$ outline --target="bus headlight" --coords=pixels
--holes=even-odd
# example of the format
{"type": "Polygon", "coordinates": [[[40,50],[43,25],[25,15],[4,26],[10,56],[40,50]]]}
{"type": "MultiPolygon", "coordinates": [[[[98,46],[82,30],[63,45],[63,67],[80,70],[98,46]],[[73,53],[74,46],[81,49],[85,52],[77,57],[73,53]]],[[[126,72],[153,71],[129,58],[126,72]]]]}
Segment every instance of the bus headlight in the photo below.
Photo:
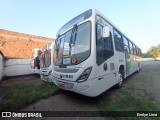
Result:
{"type": "Polygon", "coordinates": [[[92,68],[93,67],[88,67],[90,68],[85,69],[82,74],[78,77],[77,82],[83,82],[87,80],[91,72],[92,68]]]}

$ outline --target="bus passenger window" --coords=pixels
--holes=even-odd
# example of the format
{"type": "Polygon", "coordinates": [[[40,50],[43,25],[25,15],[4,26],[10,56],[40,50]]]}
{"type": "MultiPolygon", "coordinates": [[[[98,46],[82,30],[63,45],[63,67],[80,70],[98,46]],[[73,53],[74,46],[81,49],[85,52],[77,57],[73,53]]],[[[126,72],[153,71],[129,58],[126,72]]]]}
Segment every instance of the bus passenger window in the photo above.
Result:
{"type": "Polygon", "coordinates": [[[129,42],[130,50],[131,54],[133,54],[133,46],[131,42],[129,42]]]}
{"type": "Polygon", "coordinates": [[[99,24],[97,24],[97,38],[96,43],[97,57],[97,64],[99,65],[103,63],[105,61],[112,56],[113,56],[114,52],[113,51],[112,36],[111,32],[110,31],[110,36],[108,37],[103,37],[102,32],[103,34],[103,26],[99,24]]]}
{"type": "Polygon", "coordinates": [[[128,41],[126,37],[123,37],[124,46],[124,50],[126,53],[130,53],[129,48],[129,46],[128,41]]]}
{"type": "Polygon", "coordinates": [[[120,52],[124,52],[123,40],[121,35],[118,31],[114,30],[114,38],[115,46],[116,50],[120,52]]]}

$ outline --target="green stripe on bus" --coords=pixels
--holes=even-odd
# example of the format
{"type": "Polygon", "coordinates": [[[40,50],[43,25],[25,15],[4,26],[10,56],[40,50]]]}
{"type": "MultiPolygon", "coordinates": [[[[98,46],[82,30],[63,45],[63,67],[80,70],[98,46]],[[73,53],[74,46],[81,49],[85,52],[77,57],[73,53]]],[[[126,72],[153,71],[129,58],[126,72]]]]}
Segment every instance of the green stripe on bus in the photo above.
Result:
{"type": "Polygon", "coordinates": [[[126,51],[125,55],[126,67],[126,74],[127,76],[130,72],[131,66],[131,61],[130,56],[126,51]]]}

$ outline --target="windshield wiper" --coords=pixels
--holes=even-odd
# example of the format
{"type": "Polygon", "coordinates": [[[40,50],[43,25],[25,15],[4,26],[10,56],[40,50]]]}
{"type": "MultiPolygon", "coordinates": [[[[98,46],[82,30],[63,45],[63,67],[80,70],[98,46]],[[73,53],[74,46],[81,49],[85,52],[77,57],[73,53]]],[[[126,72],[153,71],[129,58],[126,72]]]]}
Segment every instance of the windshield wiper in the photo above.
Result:
{"type": "Polygon", "coordinates": [[[75,43],[75,41],[77,33],[77,26],[76,23],[73,27],[71,34],[69,45],[69,54],[71,57],[71,48],[75,43]]]}
{"type": "Polygon", "coordinates": [[[77,27],[76,23],[73,27],[72,31],[69,45],[70,47],[74,45],[75,44],[75,40],[77,33],[77,27]]]}

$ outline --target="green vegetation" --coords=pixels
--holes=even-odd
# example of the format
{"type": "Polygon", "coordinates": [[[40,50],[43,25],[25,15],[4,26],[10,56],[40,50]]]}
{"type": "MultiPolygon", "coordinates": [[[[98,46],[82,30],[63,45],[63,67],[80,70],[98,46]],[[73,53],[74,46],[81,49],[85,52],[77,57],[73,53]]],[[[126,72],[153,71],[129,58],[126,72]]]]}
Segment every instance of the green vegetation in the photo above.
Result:
{"type": "Polygon", "coordinates": [[[4,90],[6,91],[5,94],[4,98],[1,100],[0,101],[0,111],[11,110],[18,110],[23,108],[30,104],[38,101],[39,100],[44,99],[59,93],[59,90],[54,84],[50,83],[43,82],[42,84],[36,85],[19,85],[11,87],[5,87],[4,90]]]}
{"type": "Polygon", "coordinates": [[[135,95],[135,94],[132,89],[125,88],[119,91],[119,92],[117,91],[114,95],[110,95],[105,98],[101,103],[101,105],[100,109],[103,111],[143,111],[141,110],[146,111],[153,111],[158,110],[158,109],[155,104],[156,103],[149,99],[148,99],[135,95]]]}
{"type": "Polygon", "coordinates": [[[149,49],[147,53],[149,57],[150,56],[152,57],[155,58],[156,61],[156,57],[160,57],[160,44],[157,46],[153,46],[149,49]]]}

